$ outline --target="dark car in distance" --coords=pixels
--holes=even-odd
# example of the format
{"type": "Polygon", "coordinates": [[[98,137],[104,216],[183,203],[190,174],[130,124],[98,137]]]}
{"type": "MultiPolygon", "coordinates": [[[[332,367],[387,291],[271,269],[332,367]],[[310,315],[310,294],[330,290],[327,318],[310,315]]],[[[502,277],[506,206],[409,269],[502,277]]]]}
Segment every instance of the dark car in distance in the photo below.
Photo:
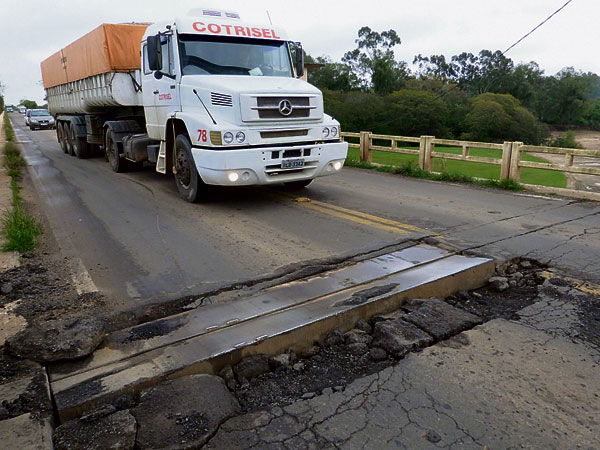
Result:
{"type": "Polygon", "coordinates": [[[51,129],[55,127],[55,122],[54,118],[50,115],[48,111],[44,109],[34,109],[29,111],[28,125],[31,130],[47,128],[45,129],[51,129]]]}

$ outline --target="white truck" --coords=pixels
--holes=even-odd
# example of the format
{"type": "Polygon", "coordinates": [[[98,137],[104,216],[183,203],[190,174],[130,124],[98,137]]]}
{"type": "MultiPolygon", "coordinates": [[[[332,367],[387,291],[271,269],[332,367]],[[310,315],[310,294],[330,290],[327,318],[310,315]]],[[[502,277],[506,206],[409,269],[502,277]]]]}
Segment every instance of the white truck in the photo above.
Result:
{"type": "Polygon", "coordinates": [[[95,147],[103,149],[112,169],[117,173],[134,164],[153,163],[160,174],[173,173],[181,197],[192,203],[203,195],[205,185],[241,186],[283,183],[293,188],[304,187],[317,177],[333,174],[341,169],[347,155],[348,144],[341,141],[339,123],[324,112],[321,91],[301,79],[304,72],[304,60],[301,46],[286,39],[282,30],[271,26],[257,26],[242,22],[237,13],[211,10],[194,10],[183,18],[151,24],[104,24],[42,62],[42,73],[50,111],[57,121],[57,138],[65,153],[85,158],[95,147]]]}

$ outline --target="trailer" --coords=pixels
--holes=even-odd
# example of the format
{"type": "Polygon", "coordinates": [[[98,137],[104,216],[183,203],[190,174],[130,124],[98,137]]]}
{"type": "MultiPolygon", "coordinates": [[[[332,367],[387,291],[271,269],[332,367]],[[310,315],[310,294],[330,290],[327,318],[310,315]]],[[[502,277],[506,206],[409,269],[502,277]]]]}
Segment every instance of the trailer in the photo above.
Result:
{"type": "Polygon", "coordinates": [[[173,174],[180,196],[191,203],[204,196],[207,185],[230,186],[284,184],[293,188],[305,187],[315,178],[340,172],[347,155],[348,144],[340,140],[339,122],[324,113],[322,92],[302,79],[304,65],[301,45],[287,40],[282,29],[242,22],[238,14],[226,11],[194,10],[184,17],[155,23],[104,24],[41,62],[42,74],[50,111],[57,121],[57,139],[65,153],[84,158],[96,150],[103,150],[113,171],[121,172],[135,165],[153,164],[158,173],[173,174]]]}

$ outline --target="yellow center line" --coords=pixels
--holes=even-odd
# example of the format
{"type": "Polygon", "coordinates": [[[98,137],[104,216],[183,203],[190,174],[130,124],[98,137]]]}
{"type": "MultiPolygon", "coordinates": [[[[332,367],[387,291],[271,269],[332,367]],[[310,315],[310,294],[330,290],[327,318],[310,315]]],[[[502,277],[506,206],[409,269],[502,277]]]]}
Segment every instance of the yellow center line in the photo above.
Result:
{"type": "Polygon", "coordinates": [[[272,193],[273,197],[283,200],[296,202],[300,206],[336,217],[383,230],[401,234],[405,234],[412,232],[423,233],[436,236],[440,236],[439,234],[430,232],[411,225],[358,211],[319,201],[304,197],[295,197],[280,193],[276,194],[272,193]]]}
{"type": "Polygon", "coordinates": [[[369,220],[386,224],[412,231],[419,232],[423,232],[433,234],[435,234],[414,226],[404,223],[380,217],[372,215],[359,211],[349,209],[345,208],[335,205],[326,203],[311,199],[310,203],[332,209],[341,212],[361,217],[369,220]]]}
{"type": "Polygon", "coordinates": [[[405,234],[409,232],[404,229],[397,227],[383,224],[369,220],[364,219],[351,214],[347,214],[330,209],[308,202],[302,202],[298,204],[306,208],[327,214],[336,217],[344,219],[365,225],[383,230],[401,234],[405,234]]]}
{"type": "Polygon", "coordinates": [[[586,281],[582,281],[555,273],[552,269],[541,272],[546,279],[557,278],[562,279],[570,283],[576,289],[589,294],[600,297],[600,285],[590,282],[586,281]]]}

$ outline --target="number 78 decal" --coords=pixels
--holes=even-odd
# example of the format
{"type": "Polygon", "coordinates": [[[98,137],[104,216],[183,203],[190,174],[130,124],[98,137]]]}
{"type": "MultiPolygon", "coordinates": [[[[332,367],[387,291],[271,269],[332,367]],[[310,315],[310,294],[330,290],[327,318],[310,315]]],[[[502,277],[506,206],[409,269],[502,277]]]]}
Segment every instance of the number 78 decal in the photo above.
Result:
{"type": "Polygon", "coordinates": [[[207,142],[207,130],[199,129],[197,130],[199,134],[198,141],[207,142]]]}

